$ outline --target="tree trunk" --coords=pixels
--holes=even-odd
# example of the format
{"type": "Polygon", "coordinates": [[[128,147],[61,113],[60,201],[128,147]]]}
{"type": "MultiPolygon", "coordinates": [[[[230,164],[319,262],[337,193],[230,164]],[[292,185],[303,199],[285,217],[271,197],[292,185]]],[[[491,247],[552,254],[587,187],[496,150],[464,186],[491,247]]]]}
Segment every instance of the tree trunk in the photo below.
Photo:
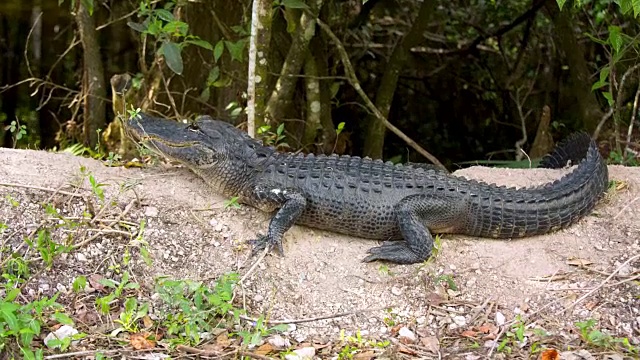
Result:
{"type": "MultiPolygon", "coordinates": [[[[304,13],[300,16],[293,36],[293,40],[274,89],[268,101],[266,109],[267,122],[273,121],[278,122],[284,117],[292,102],[296,87],[297,80],[305,60],[306,55],[311,40],[315,34],[314,30],[316,25],[315,19],[322,5],[322,0],[316,0],[314,4],[311,6],[314,16],[304,13]]],[[[293,11],[289,9],[286,11],[293,11]]]]}
{"type": "Polygon", "coordinates": [[[83,120],[83,130],[84,144],[92,149],[99,143],[98,130],[104,130],[106,121],[106,110],[105,106],[106,92],[103,67],[97,33],[94,21],[80,0],[76,4],[75,18],[78,26],[83,49],[83,72],[82,89],[84,97],[83,120]]]}
{"type": "Polygon", "coordinates": [[[271,12],[272,1],[268,0],[254,0],[253,2],[249,51],[248,81],[247,100],[248,132],[250,136],[255,137],[256,129],[264,124],[265,105],[265,101],[267,97],[267,88],[269,72],[268,54],[270,49],[271,30],[272,10],[271,12]]]}
{"type": "MultiPolygon", "coordinates": [[[[385,118],[387,118],[391,107],[399,76],[407,61],[410,55],[410,49],[420,43],[423,39],[423,34],[429,24],[429,19],[435,8],[436,0],[424,0],[415,19],[412,27],[409,31],[395,46],[389,59],[376,94],[376,106],[385,118]]],[[[384,140],[386,129],[385,123],[373,115],[369,117],[367,131],[365,138],[363,155],[376,159],[382,158],[383,152],[384,140]]]]}
{"type": "Polygon", "coordinates": [[[598,103],[595,93],[591,91],[592,82],[590,78],[590,73],[585,56],[585,52],[574,31],[574,27],[569,15],[570,7],[565,7],[564,11],[560,11],[555,1],[548,1],[545,6],[548,16],[552,21],[555,28],[553,32],[553,36],[559,48],[564,52],[569,74],[569,82],[568,87],[574,99],[574,103],[578,108],[579,117],[578,122],[587,132],[592,133],[595,129],[603,114],[598,103]]]}

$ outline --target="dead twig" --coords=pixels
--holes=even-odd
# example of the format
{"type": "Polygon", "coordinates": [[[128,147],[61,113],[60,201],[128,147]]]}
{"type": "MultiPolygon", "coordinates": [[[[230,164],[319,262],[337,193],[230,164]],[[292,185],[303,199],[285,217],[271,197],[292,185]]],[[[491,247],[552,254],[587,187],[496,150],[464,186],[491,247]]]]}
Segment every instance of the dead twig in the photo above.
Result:
{"type": "MultiPolygon", "coordinates": [[[[369,309],[364,309],[347,312],[339,313],[309,318],[286,320],[267,320],[264,322],[271,325],[288,324],[296,324],[312,322],[354,315],[362,313],[380,311],[388,309],[394,307],[392,305],[382,307],[369,309]]],[[[256,322],[259,320],[257,318],[253,318],[246,316],[242,315],[238,318],[251,322],[256,322]]]]}
{"type": "Polygon", "coordinates": [[[620,270],[632,261],[636,260],[636,259],[640,258],[640,254],[631,257],[618,267],[606,278],[596,287],[590,291],[579,298],[570,305],[561,310],[556,312],[555,315],[558,315],[566,311],[571,309],[584,300],[599,290],[605,287],[606,283],[612,279],[620,270]]]}
{"type": "Polygon", "coordinates": [[[55,189],[43,187],[32,185],[19,184],[11,183],[0,183],[0,186],[13,187],[26,188],[39,190],[57,193],[69,196],[76,197],[84,197],[84,195],[68,192],[57,189],[55,189]]]}
{"type": "Polygon", "coordinates": [[[317,23],[322,29],[332,40],[337,49],[344,67],[345,73],[347,76],[349,82],[365,103],[367,108],[391,131],[399,137],[415,150],[434,164],[440,168],[446,170],[446,167],[433,155],[424,149],[387,120],[368,97],[361,87],[349,58],[349,56],[341,42],[328,25],[318,18],[316,18],[317,23]]]}

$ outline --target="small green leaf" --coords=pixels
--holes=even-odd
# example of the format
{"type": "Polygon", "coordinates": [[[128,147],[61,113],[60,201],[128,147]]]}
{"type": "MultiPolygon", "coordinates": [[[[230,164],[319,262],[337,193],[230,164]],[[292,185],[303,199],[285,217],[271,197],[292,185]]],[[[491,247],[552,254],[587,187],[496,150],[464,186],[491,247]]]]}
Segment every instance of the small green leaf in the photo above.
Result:
{"type": "Polygon", "coordinates": [[[621,35],[621,31],[620,27],[616,26],[610,26],[609,29],[609,35],[608,40],[610,45],[612,46],[616,53],[618,53],[623,44],[623,40],[621,35]]]}
{"type": "Polygon", "coordinates": [[[299,0],[282,0],[281,3],[285,8],[300,9],[306,9],[309,7],[303,1],[299,0]]]}
{"type": "Polygon", "coordinates": [[[93,14],[94,8],[94,4],[93,0],[82,0],[81,2],[83,6],[87,9],[90,16],[94,15],[93,14]]]}
{"type": "Polygon", "coordinates": [[[53,314],[53,318],[58,322],[64,325],[73,325],[74,323],[72,319],[67,315],[63,313],[59,313],[59,312],[53,314]]]}
{"type": "Polygon", "coordinates": [[[163,31],[170,34],[175,35],[182,36],[186,36],[188,32],[189,28],[188,24],[185,23],[181,21],[172,21],[163,26],[163,31]]]}
{"type": "Polygon", "coordinates": [[[613,106],[614,103],[612,95],[610,92],[604,92],[602,93],[605,98],[608,102],[608,104],[610,107],[613,106]]]}
{"type": "Polygon", "coordinates": [[[562,10],[564,5],[566,2],[566,0],[557,0],[557,3],[560,9],[561,10],[562,10]]]}
{"type": "Polygon", "coordinates": [[[130,21],[128,21],[127,24],[130,28],[141,33],[146,31],[147,29],[147,27],[143,24],[130,21]]]}
{"type": "Polygon", "coordinates": [[[622,14],[627,14],[633,7],[632,1],[630,0],[618,0],[620,1],[615,1],[620,7],[622,14]]]}
{"type": "MultiPolygon", "coordinates": [[[[209,100],[210,96],[210,87],[207,86],[202,92],[199,97],[199,100],[205,102],[206,102],[209,100]]],[[[145,248],[141,248],[141,250],[143,249],[145,248]]]]}
{"type": "Polygon", "coordinates": [[[218,80],[220,72],[220,70],[218,66],[214,66],[209,73],[207,80],[207,85],[211,86],[212,84],[218,80]]]}
{"type": "Polygon", "coordinates": [[[20,327],[19,326],[18,320],[14,313],[14,312],[18,307],[17,305],[10,303],[2,303],[0,306],[0,315],[5,321],[8,326],[10,330],[18,331],[20,327]]]}
{"type": "Polygon", "coordinates": [[[167,64],[172,71],[177,74],[181,75],[184,67],[182,58],[181,57],[181,51],[178,45],[174,43],[169,41],[165,41],[162,45],[159,50],[160,54],[164,56],[167,64]]]}
{"type": "Polygon", "coordinates": [[[189,39],[191,40],[186,40],[185,43],[193,44],[194,45],[204,48],[208,50],[213,50],[213,46],[207,41],[200,39],[189,39]]]}
{"type": "Polygon", "coordinates": [[[7,292],[7,293],[4,299],[5,302],[12,302],[20,293],[20,288],[14,288],[7,292]]]}
{"type": "Polygon", "coordinates": [[[221,40],[217,42],[214,49],[214,59],[216,63],[222,55],[224,48],[224,44],[223,40],[221,40]]]}
{"type": "Polygon", "coordinates": [[[155,12],[156,15],[161,19],[168,22],[174,21],[175,19],[174,15],[169,11],[164,9],[156,9],[155,12]]]}
{"type": "Polygon", "coordinates": [[[236,60],[240,62],[242,62],[243,58],[243,54],[245,45],[245,41],[241,40],[234,42],[229,41],[225,41],[225,44],[232,58],[232,60],[236,60]]]}

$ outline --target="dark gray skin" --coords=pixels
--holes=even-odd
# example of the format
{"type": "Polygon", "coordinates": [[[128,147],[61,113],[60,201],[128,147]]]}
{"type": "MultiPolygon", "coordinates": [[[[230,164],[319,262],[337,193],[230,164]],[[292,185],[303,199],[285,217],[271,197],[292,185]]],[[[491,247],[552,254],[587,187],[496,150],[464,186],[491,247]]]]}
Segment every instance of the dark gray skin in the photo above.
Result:
{"type": "Polygon", "coordinates": [[[402,264],[422,262],[430,257],[434,241],[431,233],[454,233],[475,236],[507,239],[541,234],[567,227],[590,212],[608,186],[608,170],[594,143],[586,134],[575,134],[542,161],[543,167],[562,168],[568,160],[579,164],[571,173],[554,182],[538,187],[522,189],[508,188],[465,179],[423,166],[406,166],[349,156],[319,156],[276,152],[273,148],[264,146],[230,124],[203,116],[190,125],[151,116],[142,113],[126,123],[129,134],[153,150],[184,164],[201,177],[217,192],[229,196],[239,196],[239,201],[268,212],[275,212],[265,236],[253,241],[256,251],[268,246],[282,254],[282,237],[294,223],[359,237],[380,240],[392,240],[370,249],[364,261],[384,260],[402,264]]]}

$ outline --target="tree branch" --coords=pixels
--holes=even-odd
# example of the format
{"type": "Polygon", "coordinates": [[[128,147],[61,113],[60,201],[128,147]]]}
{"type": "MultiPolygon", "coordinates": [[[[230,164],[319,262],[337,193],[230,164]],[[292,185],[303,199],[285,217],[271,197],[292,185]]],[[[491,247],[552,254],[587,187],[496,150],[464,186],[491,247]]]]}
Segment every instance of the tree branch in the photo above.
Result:
{"type": "Polygon", "coordinates": [[[341,42],[326,23],[319,19],[316,19],[317,23],[333,41],[339,53],[345,69],[345,73],[347,76],[349,82],[364,101],[368,109],[375,114],[378,119],[384,123],[387,128],[399,137],[415,150],[438,167],[446,170],[446,167],[434,156],[427,151],[397,128],[386,119],[373,103],[362,89],[360,85],[348,55],[341,42]]]}

